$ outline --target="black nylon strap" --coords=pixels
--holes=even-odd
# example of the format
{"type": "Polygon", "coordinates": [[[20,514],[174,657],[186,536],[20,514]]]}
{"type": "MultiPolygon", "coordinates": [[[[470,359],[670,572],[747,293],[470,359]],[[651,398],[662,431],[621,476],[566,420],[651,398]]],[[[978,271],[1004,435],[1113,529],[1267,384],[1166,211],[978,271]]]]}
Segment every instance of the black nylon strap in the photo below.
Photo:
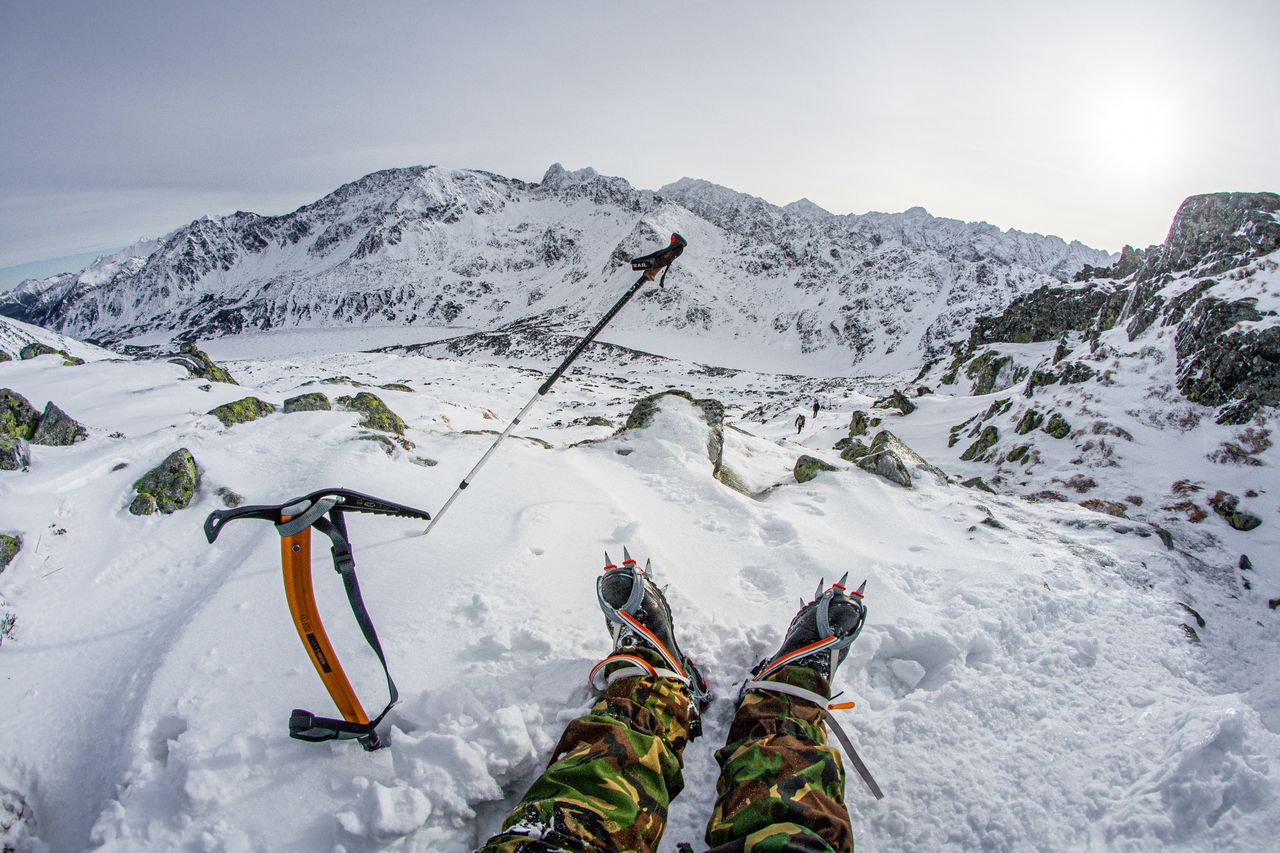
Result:
{"type": "Polygon", "coordinates": [[[351,546],[348,538],[342,509],[335,507],[326,518],[318,518],[312,525],[331,540],[331,553],[336,571],[341,575],[351,609],[366,641],[373,650],[383,668],[389,690],[389,702],[381,712],[366,725],[343,720],[319,717],[300,709],[295,709],[290,720],[290,735],[297,739],[319,741],[341,738],[365,738],[372,735],[376,743],[375,729],[399,699],[398,690],[389,672],[384,653],[361,594],[355,570],[355,563],[351,546]]]}

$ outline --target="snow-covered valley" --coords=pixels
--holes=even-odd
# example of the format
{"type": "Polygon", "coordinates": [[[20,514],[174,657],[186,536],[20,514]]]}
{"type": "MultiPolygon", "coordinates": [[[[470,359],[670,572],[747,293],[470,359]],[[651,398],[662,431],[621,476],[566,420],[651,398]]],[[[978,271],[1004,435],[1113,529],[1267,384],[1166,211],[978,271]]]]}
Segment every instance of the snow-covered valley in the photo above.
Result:
{"type": "MultiPolygon", "coordinates": [[[[312,745],[287,738],[289,709],[332,710],[293,629],[280,585],[277,536],[266,524],[240,524],[206,545],[199,524],[233,494],[266,504],[336,485],[435,511],[557,359],[440,358],[402,351],[358,352],[409,340],[373,330],[365,340],[322,332],[240,336],[201,344],[242,386],[203,380],[167,360],[130,360],[82,345],[77,366],[54,354],[0,364],[0,381],[41,409],[51,400],[88,429],[88,438],[66,447],[31,446],[29,470],[0,472],[4,533],[21,533],[24,547],[0,577],[0,611],[13,616],[0,647],[6,723],[0,730],[0,814],[17,849],[468,850],[487,837],[544,764],[563,724],[590,704],[585,672],[610,648],[592,584],[607,551],[649,557],[672,602],[682,645],[696,657],[717,691],[703,737],[686,750],[686,790],[674,803],[663,849],[701,840],[734,696],[749,667],[774,649],[798,603],[823,578],[868,579],[869,622],[835,684],[859,703],[842,718],[888,795],[877,804],[852,777],[845,792],[859,849],[1266,849],[1280,822],[1280,686],[1268,671],[1280,644],[1266,599],[1280,595],[1275,448],[1261,450],[1256,467],[1226,469],[1201,459],[1240,428],[1204,422],[1191,431],[1132,430],[1133,464],[1089,470],[1101,493],[1163,494],[1177,477],[1259,493],[1249,504],[1264,526],[1238,533],[1218,517],[1174,530],[1170,549],[1152,525],[1171,525],[1152,505],[1124,520],[1068,502],[990,493],[958,482],[991,469],[947,444],[950,426],[987,411],[1004,394],[924,393],[909,416],[870,405],[911,377],[822,378],[705,368],[692,360],[598,357],[569,373],[428,538],[417,521],[355,517],[350,523],[364,594],[403,697],[384,725],[390,747],[371,754],[348,742],[312,745]],[[301,393],[351,394],[374,392],[408,424],[402,440],[363,428],[355,411],[280,412],[227,428],[205,412],[250,394],[274,405],[301,393]],[[844,461],[835,449],[856,410],[882,419],[865,438],[887,428],[950,476],[943,480],[918,467],[908,489],[844,461]],[[199,464],[200,483],[189,509],[141,517],[128,513],[135,480],[180,446],[199,464]],[[722,460],[743,492],[714,477],[703,412],[680,397],[665,396],[647,427],[620,431],[637,400],[672,387],[725,404],[722,460]],[[791,473],[802,453],[835,467],[802,484],[791,473]],[[797,436],[794,419],[817,399],[822,409],[797,436]],[[1233,568],[1246,549],[1254,568],[1233,568]]],[[[359,693],[380,708],[385,686],[319,546],[314,569],[321,613],[359,693]]],[[[1044,488],[1072,467],[1066,457],[1041,468],[1044,488]]],[[[1135,408],[1164,406],[1137,391],[1124,398],[1135,408]]],[[[57,344],[47,332],[9,323],[5,327],[57,344]]]]}

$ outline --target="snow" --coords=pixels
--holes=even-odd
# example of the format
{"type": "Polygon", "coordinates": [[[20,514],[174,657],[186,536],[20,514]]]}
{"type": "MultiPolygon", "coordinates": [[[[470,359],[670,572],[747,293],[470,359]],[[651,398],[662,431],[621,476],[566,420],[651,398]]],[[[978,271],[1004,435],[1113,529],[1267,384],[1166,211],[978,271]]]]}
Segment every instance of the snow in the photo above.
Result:
{"type": "MultiPolygon", "coordinates": [[[[280,587],[276,534],[264,522],[237,522],[210,547],[199,530],[222,486],[262,503],[339,485],[435,511],[493,440],[464,430],[500,430],[540,383],[527,367],[355,351],[408,339],[366,328],[357,337],[302,330],[203,343],[244,385],[207,384],[166,361],[98,360],[73,368],[52,357],[0,364],[0,381],[39,407],[51,399],[90,428],[89,440],[70,447],[33,447],[29,472],[0,472],[3,533],[21,532],[25,548],[0,577],[0,611],[17,617],[0,650],[6,716],[0,732],[0,794],[21,795],[33,816],[9,832],[20,850],[470,850],[490,834],[545,763],[565,723],[591,704],[585,673],[609,648],[593,585],[606,551],[650,558],[671,602],[681,643],[709,677],[717,697],[706,716],[707,735],[686,749],[686,791],[674,802],[662,850],[699,841],[714,798],[715,749],[723,744],[738,686],[756,661],[773,651],[797,606],[823,578],[867,579],[868,623],[835,682],[858,706],[840,718],[888,795],[877,803],[851,778],[845,791],[859,850],[1268,849],[1280,825],[1280,683],[1273,674],[1277,637],[1260,595],[1280,593],[1273,450],[1259,473],[1266,524],[1249,535],[1214,528],[1220,544],[1170,552],[1156,537],[1071,503],[1031,502],[921,477],[909,491],[842,462],[830,446],[883,389],[873,382],[710,370],[682,361],[624,368],[595,363],[569,373],[518,433],[550,442],[508,441],[428,538],[421,523],[356,515],[349,520],[363,591],[403,698],[385,724],[388,749],[368,754],[352,743],[307,744],[286,737],[290,708],[333,713],[290,623],[280,587]],[[299,392],[352,393],[359,383],[407,382],[413,393],[372,389],[408,422],[412,450],[383,451],[346,411],[279,414],[226,430],[204,411],[251,393],[276,404],[299,392]],[[701,415],[681,398],[665,397],[650,428],[626,433],[571,422],[592,414],[622,425],[636,399],[669,386],[726,403],[725,460],[755,497],[714,480],[701,415]],[[173,515],[136,518],[126,513],[134,480],[176,447],[189,447],[202,469],[196,504],[173,515]],[[1246,544],[1258,569],[1251,595],[1204,570],[1246,544]],[[787,473],[802,452],[838,467],[799,485],[787,473]],[[1208,620],[1201,645],[1188,642],[1179,601],[1191,601],[1208,620]],[[799,437],[792,421],[817,397],[824,408],[799,437]]],[[[910,417],[875,412],[910,446],[954,476],[989,472],[946,446],[947,429],[1012,392],[981,397],[925,395],[910,417]]],[[[1188,433],[1145,427],[1133,416],[1133,459],[1106,488],[1166,488],[1162,459],[1183,458],[1192,477],[1222,476],[1202,456],[1226,430],[1207,423],[1188,433]]],[[[382,671],[362,640],[323,548],[315,549],[314,572],[320,614],[364,705],[382,707],[382,671]]],[[[1119,372],[1114,411],[1137,406],[1147,377],[1119,372]]],[[[1070,471],[1065,449],[1043,476],[1070,471]]]]}

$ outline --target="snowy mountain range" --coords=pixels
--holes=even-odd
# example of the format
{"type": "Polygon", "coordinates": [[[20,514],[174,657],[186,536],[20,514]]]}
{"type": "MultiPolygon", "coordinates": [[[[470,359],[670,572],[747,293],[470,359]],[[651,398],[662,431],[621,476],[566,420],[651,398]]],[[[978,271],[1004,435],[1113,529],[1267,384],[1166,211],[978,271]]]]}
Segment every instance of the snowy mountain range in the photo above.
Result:
{"type": "Polygon", "coordinates": [[[703,181],[685,178],[655,191],[637,190],[625,180],[586,169],[568,171],[556,164],[537,185],[480,171],[417,167],[374,172],[288,215],[269,217],[243,212],[198,221],[100,260],[81,272],[28,281],[0,300],[0,314],[110,345],[158,332],[205,338],[251,330],[362,325],[456,326],[486,330],[512,325],[573,333],[587,328],[625,286],[625,259],[659,247],[673,230],[691,243],[665,290],[646,289],[613,325],[618,332],[663,329],[791,353],[814,354],[840,370],[873,363],[880,372],[911,369],[965,335],[976,316],[999,312],[1013,299],[1042,285],[1066,281],[1086,265],[1106,266],[1113,256],[1075,242],[931,216],[921,207],[896,214],[834,215],[804,199],[782,207],[703,181]]]}

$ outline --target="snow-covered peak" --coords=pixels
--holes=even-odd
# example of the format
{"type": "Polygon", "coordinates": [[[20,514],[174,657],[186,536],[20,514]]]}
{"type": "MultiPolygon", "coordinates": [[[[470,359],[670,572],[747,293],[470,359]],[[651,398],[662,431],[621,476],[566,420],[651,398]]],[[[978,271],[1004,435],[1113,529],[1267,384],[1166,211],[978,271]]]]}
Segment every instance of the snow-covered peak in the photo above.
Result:
{"type": "Polygon", "coordinates": [[[825,220],[834,216],[831,212],[805,197],[792,202],[782,208],[791,215],[817,221],[825,220]]]}

